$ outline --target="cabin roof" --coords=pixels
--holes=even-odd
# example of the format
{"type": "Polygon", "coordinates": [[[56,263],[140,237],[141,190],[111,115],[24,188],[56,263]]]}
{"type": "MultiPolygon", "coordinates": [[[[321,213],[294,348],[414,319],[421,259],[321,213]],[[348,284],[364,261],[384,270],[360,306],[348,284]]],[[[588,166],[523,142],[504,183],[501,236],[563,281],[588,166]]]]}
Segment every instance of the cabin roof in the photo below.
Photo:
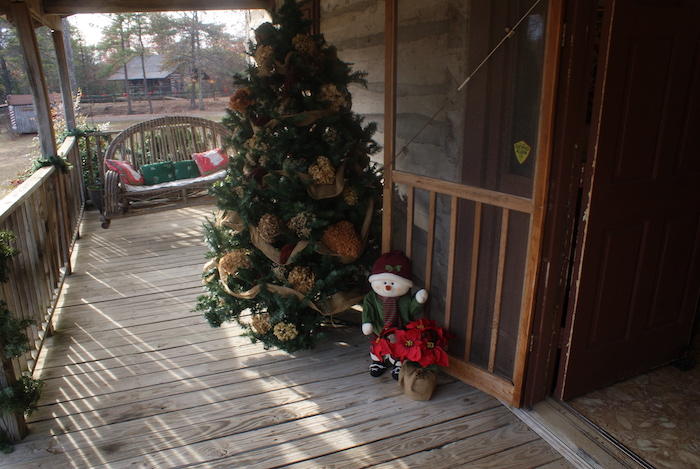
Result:
{"type": "MultiPolygon", "coordinates": [[[[160,79],[167,78],[175,72],[175,67],[165,68],[163,67],[164,58],[159,55],[144,56],[144,62],[142,67],[141,56],[134,57],[128,62],[126,66],[129,80],[139,80],[144,78],[144,68],[145,70],[145,79],[160,79]]],[[[123,67],[106,79],[109,81],[124,80],[125,76],[123,67]]]]}

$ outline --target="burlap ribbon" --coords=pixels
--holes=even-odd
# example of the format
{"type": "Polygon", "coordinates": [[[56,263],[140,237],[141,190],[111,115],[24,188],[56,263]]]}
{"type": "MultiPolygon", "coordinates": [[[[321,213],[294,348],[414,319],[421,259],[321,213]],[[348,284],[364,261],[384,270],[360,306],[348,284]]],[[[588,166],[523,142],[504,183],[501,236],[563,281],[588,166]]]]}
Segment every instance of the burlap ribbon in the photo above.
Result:
{"type": "MultiPolygon", "coordinates": [[[[335,184],[324,184],[310,183],[314,178],[307,173],[296,172],[301,181],[307,185],[307,192],[313,199],[318,200],[335,197],[341,194],[345,186],[345,181],[344,176],[346,163],[344,160],[335,172],[335,184]]],[[[289,177],[289,173],[283,170],[277,170],[272,173],[264,175],[258,185],[260,189],[265,189],[271,186],[265,180],[273,175],[289,177]]]]}
{"type": "Polygon", "coordinates": [[[288,265],[294,256],[305,249],[309,245],[309,241],[305,240],[303,241],[299,241],[293,249],[287,260],[283,263],[281,262],[281,251],[264,240],[257,228],[253,226],[248,227],[250,235],[251,243],[262,252],[269,259],[277,264],[284,265],[288,265]]]}
{"type": "MultiPolygon", "coordinates": [[[[284,298],[295,296],[301,303],[307,296],[291,288],[267,283],[263,284],[259,284],[244,292],[235,292],[228,287],[226,280],[228,275],[220,269],[216,260],[212,260],[205,264],[203,270],[205,273],[213,269],[218,269],[223,289],[230,295],[242,299],[254,299],[260,292],[263,288],[284,298]]],[[[326,310],[320,305],[312,301],[308,300],[308,306],[312,309],[325,316],[331,316],[342,312],[361,302],[365,296],[361,292],[355,290],[351,291],[339,292],[329,297],[326,302],[326,310]]],[[[209,282],[214,280],[213,274],[203,279],[203,283],[209,282]]]]}
{"type": "MultiPolygon", "coordinates": [[[[334,184],[318,184],[314,183],[307,186],[307,191],[313,199],[318,200],[335,197],[341,194],[345,185],[344,172],[345,174],[346,161],[343,161],[336,171],[334,184]]],[[[297,172],[298,176],[304,183],[308,183],[313,180],[313,177],[309,174],[297,172]]]]}
{"type": "MultiPolygon", "coordinates": [[[[269,259],[274,262],[281,265],[288,265],[293,257],[305,249],[309,244],[308,240],[301,241],[296,244],[285,263],[280,262],[281,251],[273,246],[263,239],[256,227],[252,226],[248,226],[251,242],[259,250],[269,259]]],[[[221,211],[217,213],[215,222],[218,227],[225,226],[238,231],[245,229],[245,225],[242,219],[238,213],[233,211],[221,211]]],[[[359,236],[361,243],[360,253],[364,252],[369,235],[373,215],[374,205],[373,200],[370,200],[359,236]]],[[[320,241],[318,251],[320,254],[332,256],[339,262],[345,264],[349,264],[357,261],[358,257],[343,256],[332,251],[320,241]]]]}
{"type": "MultiPolygon", "coordinates": [[[[327,301],[327,310],[325,310],[318,304],[312,301],[308,300],[308,306],[314,310],[325,316],[331,316],[342,312],[361,302],[364,296],[358,291],[348,291],[346,292],[339,292],[329,297],[327,301]]],[[[291,288],[272,284],[259,284],[245,292],[238,293],[231,291],[225,285],[224,287],[228,293],[235,297],[245,299],[252,299],[256,297],[263,288],[284,298],[295,296],[299,301],[303,301],[307,296],[291,288]]]]}
{"type": "Polygon", "coordinates": [[[219,228],[225,226],[230,228],[236,231],[241,231],[245,229],[245,225],[239,213],[234,211],[226,210],[219,210],[215,216],[215,226],[219,228]]]}

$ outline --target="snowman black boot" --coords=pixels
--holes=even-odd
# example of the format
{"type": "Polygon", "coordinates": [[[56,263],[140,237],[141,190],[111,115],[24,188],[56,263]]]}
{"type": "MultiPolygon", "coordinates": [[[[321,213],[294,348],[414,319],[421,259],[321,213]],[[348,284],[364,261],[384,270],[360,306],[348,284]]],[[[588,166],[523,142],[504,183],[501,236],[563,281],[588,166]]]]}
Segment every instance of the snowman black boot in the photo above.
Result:
{"type": "Polygon", "coordinates": [[[380,361],[373,361],[373,362],[369,367],[370,371],[370,375],[373,377],[380,377],[387,369],[387,367],[385,363],[380,361]]]}

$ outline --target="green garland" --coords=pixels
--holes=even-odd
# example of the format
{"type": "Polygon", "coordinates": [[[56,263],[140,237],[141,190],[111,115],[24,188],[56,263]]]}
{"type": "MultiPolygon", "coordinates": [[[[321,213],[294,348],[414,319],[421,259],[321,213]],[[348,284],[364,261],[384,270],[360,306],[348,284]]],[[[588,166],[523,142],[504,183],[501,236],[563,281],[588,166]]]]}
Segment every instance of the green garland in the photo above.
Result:
{"type": "Polygon", "coordinates": [[[67,174],[73,167],[66,158],[60,157],[55,155],[51,155],[43,158],[38,158],[33,161],[31,171],[35,172],[40,168],[53,165],[63,174],[67,174]]]}
{"type": "Polygon", "coordinates": [[[0,283],[3,283],[7,281],[9,272],[9,259],[20,252],[9,244],[17,239],[13,232],[6,230],[0,230],[0,283]]]}
{"type": "Polygon", "coordinates": [[[28,338],[24,332],[25,329],[36,322],[31,319],[19,319],[14,317],[7,307],[6,303],[0,299],[0,341],[3,345],[3,349],[2,353],[5,358],[9,358],[19,356],[31,349],[28,338]]]}
{"type": "Polygon", "coordinates": [[[36,380],[30,377],[22,376],[14,385],[0,391],[0,414],[23,413],[30,416],[32,412],[37,409],[37,404],[45,383],[41,380],[36,380]]]}

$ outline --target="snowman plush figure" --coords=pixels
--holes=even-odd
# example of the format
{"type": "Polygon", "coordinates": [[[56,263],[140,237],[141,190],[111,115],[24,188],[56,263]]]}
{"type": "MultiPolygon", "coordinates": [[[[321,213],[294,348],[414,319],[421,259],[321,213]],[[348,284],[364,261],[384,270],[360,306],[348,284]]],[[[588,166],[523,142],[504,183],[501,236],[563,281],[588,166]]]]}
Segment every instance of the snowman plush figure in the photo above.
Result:
{"type": "MultiPolygon", "coordinates": [[[[384,330],[390,328],[401,328],[410,322],[417,319],[422,315],[423,305],[427,300],[428,295],[425,289],[419,290],[413,298],[408,294],[413,285],[411,263],[402,250],[382,254],[374,264],[372,274],[368,278],[373,291],[364,296],[362,318],[362,332],[373,339],[381,335],[384,330]]],[[[371,377],[380,377],[389,366],[393,366],[392,377],[398,380],[401,363],[390,355],[378,356],[371,347],[370,352],[371,359],[370,370],[371,377]]]]}

